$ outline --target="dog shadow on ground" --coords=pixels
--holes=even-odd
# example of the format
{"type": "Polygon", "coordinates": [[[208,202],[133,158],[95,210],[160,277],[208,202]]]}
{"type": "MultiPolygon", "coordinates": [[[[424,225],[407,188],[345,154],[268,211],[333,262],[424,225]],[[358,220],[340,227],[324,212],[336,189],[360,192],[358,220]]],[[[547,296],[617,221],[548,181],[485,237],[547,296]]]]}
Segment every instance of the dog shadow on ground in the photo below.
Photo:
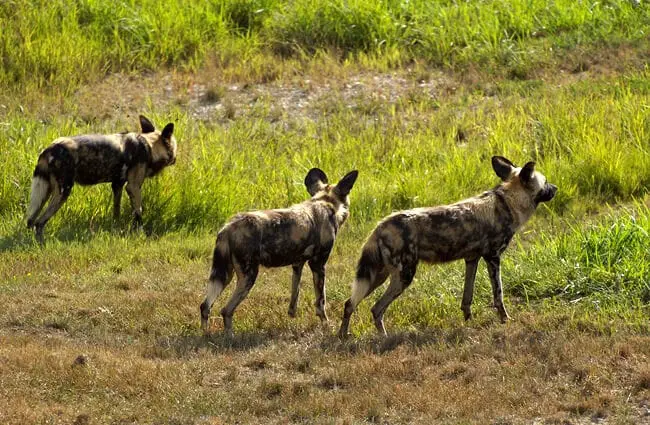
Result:
{"type": "Polygon", "coordinates": [[[358,338],[351,336],[344,340],[339,339],[336,335],[324,338],[321,344],[321,350],[349,354],[363,353],[371,352],[377,354],[382,354],[389,353],[402,346],[417,348],[432,345],[452,345],[456,346],[461,345],[470,340],[473,329],[464,327],[455,327],[450,329],[433,329],[431,328],[419,331],[406,331],[390,333],[388,336],[372,335],[358,338]]]}
{"type": "Polygon", "coordinates": [[[387,354],[402,346],[413,348],[435,345],[457,346],[467,343],[471,337],[471,329],[461,328],[443,329],[430,329],[423,331],[414,331],[398,332],[385,337],[376,335],[357,338],[351,336],[345,340],[341,340],[333,333],[326,333],[321,335],[305,336],[290,334],[278,334],[274,332],[262,331],[241,331],[229,336],[221,332],[206,336],[198,335],[170,336],[159,338],[153,346],[148,347],[142,355],[153,358],[182,358],[204,351],[217,354],[227,352],[247,352],[270,344],[284,341],[304,339],[308,345],[311,339],[315,347],[324,352],[329,352],[354,355],[360,353],[387,354]]]}
{"type": "MultiPolygon", "coordinates": [[[[44,236],[45,246],[54,242],[69,243],[73,242],[82,243],[90,242],[102,233],[108,233],[115,236],[126,236],[140,233],[150,239],[156,239],[162,237],[167,231],[161,230],[161,226],[153,225],[146,222],[142,227],[132,228],[130,219],[122,218],[118,221],[107,218],[89,222],[88,219],[82,218],[75,219],[71,218],[53,229],[46,227],[44,236]]],[[[0,235],[0,252],[6,252],[26,250],[41,246],[36,239],[34,229],[29,229],[23,222],[12,227],[8,234],[0,235]]]]}
{"type": "Polygon", "coordinates": [[[17,251],[38,245],[33,234],[34,232],[27,229],[22,226],[12,229],[10,233],[5,235],[0,235],[0,252],[17,251]]]}
{"type": "Polygon", "coordinates": [[[267,332],[259,331],[245,331],[241,332],[237,332],[233,335],[229,335],[219,332],[209,335],[190,335],[168,336],[158,338],[154,344],[146,349],[143,355],[149,358],[180,358],[189,356],[204,351],[215,353],[221,353],[231,351],[240,352],[249,351],[262,346],[266,345],[272,341],[277,340],[276,336],[267,332]]]}
{"type": "MultiPolygon", "coordinates": [[[[334,351],[352,353],[356,351],[368,351],[370,346],[376,345],[379,351],[392,350],[402,343],[407,342],[405,338],[391,339],[392,343],[382,344],[380,338],[373,339],[371,343],[367,338],[357,343],[351,337],[349,341],[341,341],[335,334],[333,328],[315,324],[311,329],[275,329],[235,330],[234,334],[228,335],[221,329],[215,329],[210,335],[205,335],[192,328],[178,335],[170,335],[159,338],[142,354],[146,357],[165,358],[181,358],[194,355],[203,351],[210,352],[216,354],[228,352],[248,352],[267,346],[279,344],[297,344],[326,352],[334,351]]],[[[423,340],[422,345],[428,343],[423,340]]]]}

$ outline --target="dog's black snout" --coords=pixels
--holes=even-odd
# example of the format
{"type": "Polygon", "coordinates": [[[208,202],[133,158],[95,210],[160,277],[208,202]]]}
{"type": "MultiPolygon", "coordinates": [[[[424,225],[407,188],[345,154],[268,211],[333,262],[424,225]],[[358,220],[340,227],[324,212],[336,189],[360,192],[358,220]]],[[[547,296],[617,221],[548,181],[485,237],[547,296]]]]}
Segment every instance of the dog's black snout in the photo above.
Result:
{"type": "Polygon", "coordinates": [[[538,203],[550,201],[552,199],[553,199],[556,194],[558,188],[555,185],[547,183],[544,188],[538,194],[535,199],[535,202],[538,203]]]}

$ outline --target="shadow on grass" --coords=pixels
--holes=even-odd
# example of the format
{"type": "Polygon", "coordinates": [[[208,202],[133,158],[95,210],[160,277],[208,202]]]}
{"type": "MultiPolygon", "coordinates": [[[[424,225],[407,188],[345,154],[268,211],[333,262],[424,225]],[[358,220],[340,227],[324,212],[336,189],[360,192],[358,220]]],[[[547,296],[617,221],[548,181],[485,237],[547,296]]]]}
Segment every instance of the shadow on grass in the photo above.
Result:
{"type": "MultiPolygon", "coordinates": [[[[45,246],[54,242],[69,243],[73,242],[84,243],[91,242],[99,233],[109,233],[113,235],[122,237],[141,232],[148,238],[155,240],[176,229],[173,228],[165,229],[158,223],[145,222],[142,228],[138,229],[132,228],[130,215],[126,218],[124,214],[117,222],[110,217],[105,217],[98,220],[89,220],[84,217],[76,217],[72,219],[67,219],[58,226],[46,226],[44,234],[45,246]]],[[[34,229],[29,229],[24,223],[20,222],[13,226],[8,234],[0,236],[0,252],[8,252],[26,250],[40,247],[35,237],[34,229]]]]}
{"type": "Polygon", "coordinates": [[[386,337],[373,335],[356,338],[352,336],[345,340],[340,340],[336,334],[325,331],[324,334],[317,331],[306,336],[304,330],[299,332],[278,332],[266,330],[256,330],[238,331],[232,337],[220,332],[206,336],[194,334],[159,338],[154,345],[146,349],[142,356],[149,358],[170,358],[190,356],[204,350],[217,354],[231,351],[244,352],[266,345],[271,342],[288,341],[303,341],[309,344],[309,340],[315,343],[315,347],[326,353],[352,354],[367,353],[383,354],[391,352],[401,346],[416,348],[434,345],[435,346],[459,347],[471,342],[476,329],[469,327],[456,327],[443,329],[431,328],[423,330],[399,332],[393,333],[386,337]]]}
{"type": "Polygon", "coordinates": [[[388,353],[404,345],[417,348],[432,345],[460,346],[470,341],[470,336],[474,329],[466,327],[460,327],[448,329],[428,329],[421,331],[412,331],[391,333],[386,337],[378,335],[356,339],[351,335],[345,340],[341,340],[336,336],[326,337],[321,344],[321,349],[326,352],[333,352],[351,354],[355,354],[365,352],[370,352],[378,354],[388,353]]]}
{"type": "Polygon", "coordinates": [[[189,335],[175,336],[159,338],[154,345],[149,347],[143,352],[143,356],[147,358],[164,358],[185,357],[203,351],[208,351],[216,354],[231,351],[247,351],[265,345],[272,340],[277,340],[277,336],[265,332],[255,331],[244,331],[229,335],[222,333],[213,334],[208,336],[200,335],[189,335]]]}
{"type": "Polygon", "coordinates": [[[12,230],[10,234],[0,236],[0,252],[15,251],[23,250],[29,248],[39,246],[34,236],[34,232],[26,228],[26,226],[15,226],[12,230]]]}

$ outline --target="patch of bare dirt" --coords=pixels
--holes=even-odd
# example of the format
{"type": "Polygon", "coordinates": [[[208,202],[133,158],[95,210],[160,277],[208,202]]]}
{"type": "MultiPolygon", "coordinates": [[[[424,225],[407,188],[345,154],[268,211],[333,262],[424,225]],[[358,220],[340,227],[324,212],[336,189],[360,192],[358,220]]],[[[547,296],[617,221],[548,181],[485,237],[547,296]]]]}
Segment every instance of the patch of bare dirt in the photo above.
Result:
{"type": "MultiPolygon", "coordinates": [[[[149,111],[179,111],[201,121],[225,123],[237,118],[262,116],[272,121],[278,121],[286,118],[316,120],[333,111],[346,108],[372,113],[379,105],[388,106],[406,101],[435,103],[479,89],[488,94],[497,95],[498,91],[488,90],[507,80],[505,76],[494,75],[474,65],[459,71],[426,68],[418,64],[388,72],[341,68],[334,72],[313,67],[308,71],[298,71],[277,75],[275,79],[249,80],[227,76],[227,71],[208,66],[196,73],[171,71],[148,74],[113,74],[96,83],[82,87],[69,97],[53,95],[53,100],[41,93],[28,93],[17,105],[8,98],[0,97],[0,114],[18,109],[35,114],[45,121],[60,114],[71,115],[87,123],[101,122],[118,123],[131,122],[137,114],[149,111]]],[[[601,49],[577,47],[570,52],[558,53],[554,64],[530,71],[526,78],[557,86],[571,84],[582,80],[610,78],[634,72],[641,72],[650,59],[650,51],[641,46],[621,45],[601,49]]]]}
{"type": "Polygon", "coordinates": [[[262,84],[229,85],[222,89],[223,94],[219,100],[210,102],[212,88],[207,84],[195,83],[189,89],[188,109],[195,119],[207,121],[242,115],[255,115],[258,109],[271,108],[270,116],[279,118],[285,116],[315,120],[332,108],[339,107],[354,109],[365,108],[370,101],[385,104],[393,104],[416,90],[421,98],[436,99],[451,82],[441,73],[429,80],[416,81],[401,73],[380,74],[364,73],[351,76],[343,81],[337,80],[327,80],[317,83],[308,78],[262,84]]]}

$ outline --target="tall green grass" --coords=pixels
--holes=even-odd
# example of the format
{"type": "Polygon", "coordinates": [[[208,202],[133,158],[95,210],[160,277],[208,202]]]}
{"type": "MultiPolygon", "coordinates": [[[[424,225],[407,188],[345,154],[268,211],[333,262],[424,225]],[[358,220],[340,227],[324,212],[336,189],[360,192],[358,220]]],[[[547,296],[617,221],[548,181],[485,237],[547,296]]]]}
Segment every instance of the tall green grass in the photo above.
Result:
{"type": "Polygon", "coordinates": [[[650,243],[650,213],[646,205],[638,204],[619,210],[613,210],[604,215],[588,220],[567,218],[568,228],[556,234],[541,233],[538,245],[527,252],[522,250],[521,261],[537,262],[539,269],[530,275],[531,270],[526,270],[528,277],[521,275],[513,286],[513,292],[529,299],[542,299],[548,297],[559,297],[563,299],[577,302],[584,297],[596,297],[596,299],[606,299],[613,296],[621,296],[627,298],[628,302],[646,304],[650,303],[650,271],[648,267],[650,255],[647,249],[650,243]]]}
{"type": "MultiPolygon", "coordinates": [[[[193,120],[188,111],[176,108],[163,115],[153,112],[153,120],[161,125],[175,120],[179,152],[178,163],[156,178],[145,181],[145,222],[157,233],[175,229],[192,230],[217,227],[229,216],[244,209],[281,207],[306,198],[302,181],[307,170],[315,165],[325,170],[333,181],[352,169],[360,169],[360,177],[352,195],[352,220],[359,224],[375,221],[393,210],[451,202],[477,193],[497,183],[488,158],[495,153],[506,155],[516,162],[537,161],[538,169],[561,188],[555,200],[542,210],[542,214],[579,214],[598,209],[599,204],[624,202],[645,196],[650,188],[650,160],[647,137],[650,124],[641,105],[648,104],[650,91],[639,83],[648,77],[644,73],[614,80],[591,81],[560,88],[540,87],[529,97],[515,93],[503,96],[496,102],[475,92],[433,105],[427,102],[380,104],[376,110],[351,109],[343,104],[328,105],[328,117],[314,121],[288,117],[279,124],[272,112],[244,114],[226,126],[216,126],[193,120]],[[459,143],[455,136],[460,128],[467,134],[467,142],[459,143]]],[[[21,113],[6,116],[7,124],[0,148],[13,159],[0,169],[0,230],[3,234],[21,226],[37,154],[57,136],[93,132],[112,132],[124,128],[135,128],[135,123],[121,121],[90,126],[64,116],[46,124],[21,113]]],[[[49,226],[50,231],[87,227],[90,220],[102,228],[110,227],[111,191],[104,185],[93,187],[75,187],[69,201],[49,226]]],[[[124,210],[129,206],[125,196],[124,210]]]]}
{"type": "Polygon", "coordinates": [[[588,1],[496,0],[473,2],[412,0],[408,1],[391,0],[378,2],[367,0],[332,1],[228,0],[191,1],[175,0],[160,2],[152,0],[107,2],[103,0],[8,0],[0,3],[0,20],[3,30],[0,34],[0,85],[16,88],[22,85],[57,88],[66,91],[110,73],[154,70],[169,67],[194,70],[209,57],[226,59],[221,63],[246,61],[265,56],[269,49],[282,56],[291,55],[308,58],[313,53],[325,50],[337,52],[342,57],[365,55],[380,63],[404,63],[415,60],[450,66],[478,63],[496,69],[504,69],[513,76],[524,76],[536,64],[549,61],[555,49],[583,44],[613,44],[643,40],[650,26],[650,9],[646,4],[623,1],[588,1]]]}

